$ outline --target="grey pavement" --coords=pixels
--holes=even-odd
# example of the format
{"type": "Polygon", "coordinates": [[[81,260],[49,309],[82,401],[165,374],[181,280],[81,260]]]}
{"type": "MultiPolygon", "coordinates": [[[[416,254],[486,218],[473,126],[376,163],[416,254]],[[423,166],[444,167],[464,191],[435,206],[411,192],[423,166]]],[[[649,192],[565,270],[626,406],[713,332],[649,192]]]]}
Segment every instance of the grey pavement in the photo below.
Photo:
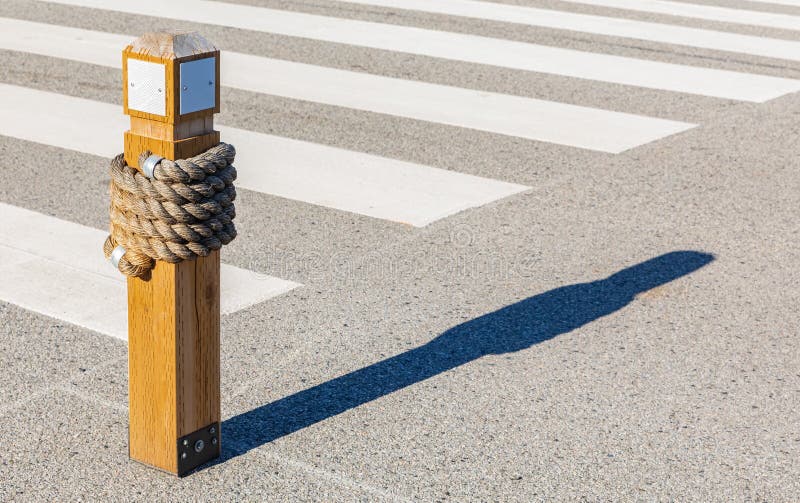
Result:
{"type": "MultiPolygon", "coordinates": [[[[223,459],[180,480],[127,460],[127,344],[0,301],[0,501],[91,501],[800,501],[800,221],[800,94],[790,94],[765,103],[747,103],[503,69],[240,30],[24,0],[2,0],[0,16],[120,33],[167,27],[196,29],[225,49],[325,66],[700,123],[697,128],[614,155],[224,88],[221,118],[229,125],[532,186],[531,190],[417,228],[241,189],[237,205],[239,238],[222,251],[226,263],[302,283],[303,287],[222,318],[223,459]]],[[[321,0],[309,1],[245,0],[252,5],[496,37],[631,57],[800,79],[800,62],[321,0]]],[[[0,201],[101,229],[107,226],[107,159],[0,136],[0,201]]],[[[0,82],[120,104],[119,70],[0,50],[0,82]]],[[[539,0],[518,0],[511,3],[797,40],[800,33],[539,0]]],[[[800,15],[800,8],[727,0],[695,0],[700,3],[800,15]]]]}

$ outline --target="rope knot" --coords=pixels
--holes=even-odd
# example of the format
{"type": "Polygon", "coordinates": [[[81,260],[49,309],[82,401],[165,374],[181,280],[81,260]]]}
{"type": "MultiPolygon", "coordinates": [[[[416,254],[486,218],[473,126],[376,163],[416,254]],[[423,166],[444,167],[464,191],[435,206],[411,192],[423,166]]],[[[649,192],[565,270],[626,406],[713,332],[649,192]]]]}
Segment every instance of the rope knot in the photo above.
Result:
{"type": "Polygon", "coordinates": [[[126,164],[123,153],[115,157],[110,164],[111,180],[110,233],[104,245],[106,259],[112,259],[123,275],[139,277],[146,275],[154,266],[156,260],[174,263],[206,256],[232,241],[237,236],[234,224],[236,191],[233,182],[236,178],[236,170],[233,165],[235,150],[232,145],[221,143],[194,157],[173,161],[149,156],[151,152],[143,152],[139,159],[140,166],[147,166],[147,176],[126,164]]]}

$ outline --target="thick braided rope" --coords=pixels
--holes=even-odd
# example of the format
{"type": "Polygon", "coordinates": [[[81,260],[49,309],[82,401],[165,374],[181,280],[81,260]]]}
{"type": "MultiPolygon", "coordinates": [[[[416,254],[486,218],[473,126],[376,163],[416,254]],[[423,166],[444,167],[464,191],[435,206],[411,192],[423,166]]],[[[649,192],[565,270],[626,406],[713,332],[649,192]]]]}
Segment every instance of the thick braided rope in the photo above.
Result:
{"type": "MultiPolygon", "coordinates": [[[[155,259],[173,263],[205,256],[236,238],[234,201],[236,194],[233,182],[236,178],[236,170],[233,165],[235,150],[232,145],[221,143],[203,153],[189,159],[172,161],[164,159],[155,167],[152,180],[126,164],[122,153],[113,159],[110,167],[111,177],[110,234],[104,244],[104,253],[108,259],[119,245],[126,251],[117,265],[124,275],[140,277],[153,268],[155,259]]],[[[145,152],[139,158],[140,167],[150,153],[145,152]]]]}

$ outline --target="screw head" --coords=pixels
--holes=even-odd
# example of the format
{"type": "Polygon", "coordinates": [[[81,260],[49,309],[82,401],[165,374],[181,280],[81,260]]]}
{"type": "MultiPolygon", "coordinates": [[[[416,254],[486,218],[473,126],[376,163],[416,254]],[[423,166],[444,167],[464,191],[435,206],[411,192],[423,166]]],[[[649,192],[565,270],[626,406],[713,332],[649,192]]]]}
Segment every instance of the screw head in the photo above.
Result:
{"type": "Polygon", "coordinates": [[[185,446],[185,447],[189,445],[189,443],[187,439],[184,439],[183,442],[183,446],[185,446]]]}
{"type": "Polygon", "coordinates": [[[187,457],[187,453],[185,452],[184,451],[181,455],[181,459],[186,459],[187,457]]]}
{"type": "Polygon", "coordinates": [[[188,90],[188,86],[183,86],[183,89],[184,91],[188,90]]]}
{"type": "Polygon", "coordinates": [[[205,445],[204,441],[201,439],[195,442],[194,447],[195,452],[199,453],[204,449],[205,445]]]}
{"type": "Polygon", "coordinates": [[[213,435],[216,433],[216,428],[213,426],[209,428],[209,432],[212,436],[213,435]]]}
{"type": "Polygon", "coordinates": [[[213,445],[217,445],[218,441],[216,437],[213,437],[211,441],[213,445]]]}

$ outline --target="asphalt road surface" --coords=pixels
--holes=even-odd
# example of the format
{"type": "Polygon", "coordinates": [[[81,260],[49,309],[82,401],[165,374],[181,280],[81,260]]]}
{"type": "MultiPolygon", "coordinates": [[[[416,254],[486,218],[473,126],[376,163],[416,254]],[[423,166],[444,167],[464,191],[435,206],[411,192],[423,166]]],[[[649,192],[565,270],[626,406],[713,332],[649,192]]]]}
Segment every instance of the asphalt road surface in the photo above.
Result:
{"type": "Polygon", "coordinates": [[[179,2],[74,0],[0,2],[0,451],[0,500],[351,501],[800,501],[800,247],[800,162],[800,0],[502,0],[416,0],[179,2]],[[108,221],[108,160],[122,149],[121,52],[126,42],[149,30],[195,29],[222,49],[221,137],[238,147],[237,239],[223,251],[222,347],[223,457],[182,480],[132,462],[127,457],[127,356],[124,281],[102,258],[101,247],[108,221]]]}

